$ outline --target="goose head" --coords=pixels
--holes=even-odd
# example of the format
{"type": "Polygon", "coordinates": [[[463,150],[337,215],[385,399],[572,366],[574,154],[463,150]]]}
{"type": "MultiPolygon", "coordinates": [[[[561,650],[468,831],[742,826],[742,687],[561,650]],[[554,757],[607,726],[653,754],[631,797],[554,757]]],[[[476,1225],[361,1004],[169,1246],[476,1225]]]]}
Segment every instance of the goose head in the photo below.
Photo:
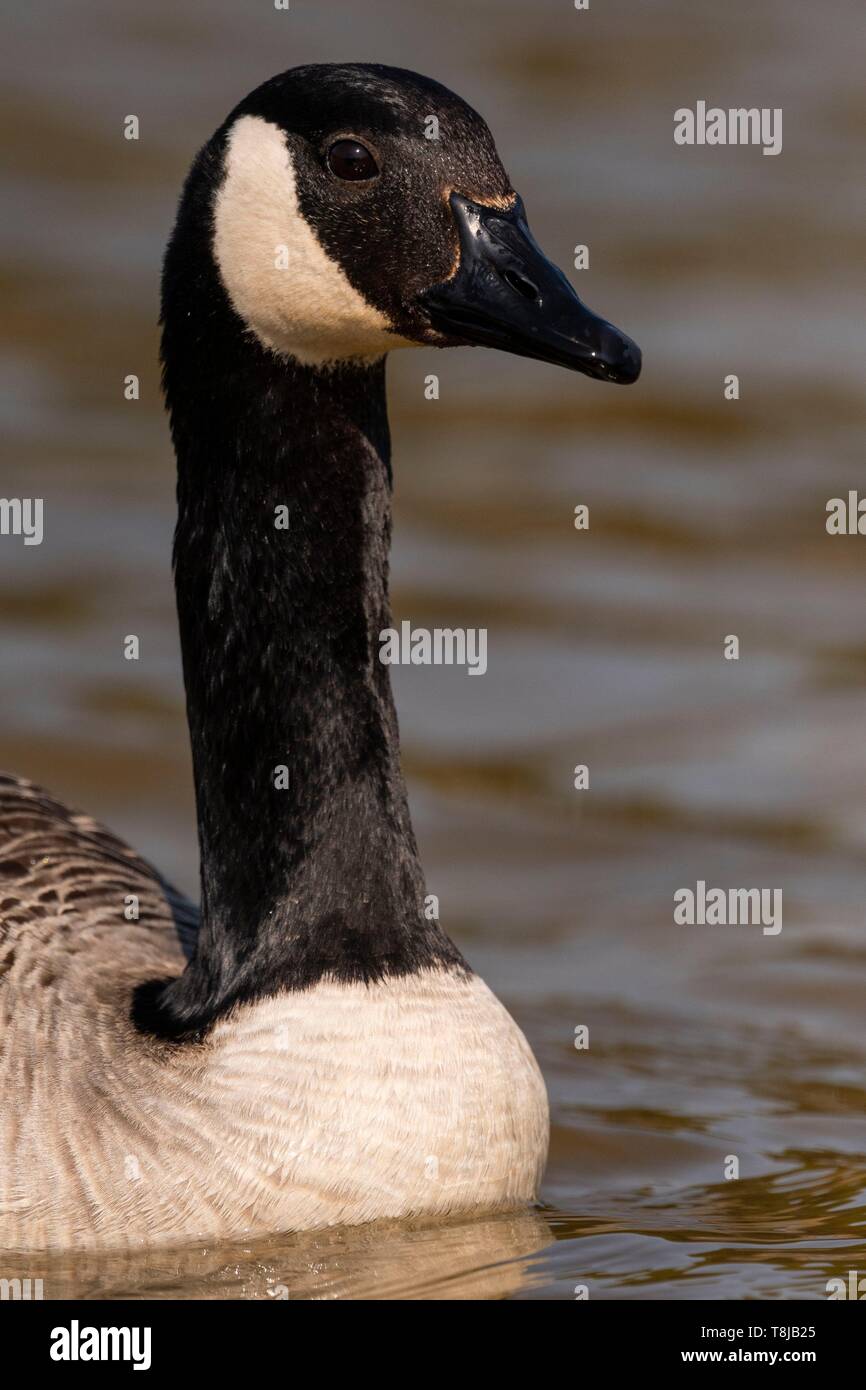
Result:
{"type": "Polygon", "coordinates": [[[269,352],[316,369],[347,361],[379,358],[396,347],[482,345],[558,364],[610,382],[632,383],[640,372],[641,352],[626,335],[590,311],[532,238],[522,201],[512,187],[486,124],[466,103],[438,83],[401,69],[359,64],[300,66],[266,82],[238,105],[197,160],[185,194],[188,213],[205,215],[218,282],[245,334],[269,352]]]}

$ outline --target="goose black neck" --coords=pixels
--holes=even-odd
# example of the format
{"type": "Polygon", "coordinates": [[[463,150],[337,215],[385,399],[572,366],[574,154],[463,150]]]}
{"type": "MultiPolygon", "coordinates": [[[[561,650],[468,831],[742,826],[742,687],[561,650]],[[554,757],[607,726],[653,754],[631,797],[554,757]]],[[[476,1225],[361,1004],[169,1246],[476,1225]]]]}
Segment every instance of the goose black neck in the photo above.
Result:
{"type": "Polygon", "coordinates": [[[178,513],[174,563],[200,842],[202,903],[198,947],[184,974],[153,997],[159,1032],[181,1034],[198,1031],[237,1002],[311,986],[324,975],[343,981],[369,981],[438,964],[465,967],[454,945],[425,914],[423,882],[400,769],[397,725],[387,669],[379,660],[379,632],[390,625],[388,574],[391,484],[383,360],[319,371],[282,361],[238,335],[226,371],[214,355],[191,376],[174,354],[168,323],[164,345],[166,388],[178,461],[178,513]]]}

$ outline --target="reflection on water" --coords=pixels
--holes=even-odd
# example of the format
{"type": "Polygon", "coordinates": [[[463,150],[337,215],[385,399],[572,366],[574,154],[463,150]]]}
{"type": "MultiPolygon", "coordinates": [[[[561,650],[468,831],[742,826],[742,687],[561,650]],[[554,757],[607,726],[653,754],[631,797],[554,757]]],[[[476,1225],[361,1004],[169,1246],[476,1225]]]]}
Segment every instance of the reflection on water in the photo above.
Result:
{"type": "MultiPolygon", "coordinates": [[[[594,1297],[824,1297],[826,1280],[866,1266],[864,1041],[866,838],[866,619],[860,539],[826,537],[824,504],[862,478],[862,93],[854,0],[833,6],[833,21],[806,0],[633,2],[580,14],[559,3],[413,6],[367,0],[361,56],[427,70],[465,95],[487,115],[541,241],[567,267],[577,242],[591,246],[591,269],[574,276],[586,299],[640,341],[647,365],[640,385],[624,393],[530,363],[478,352],[397,354],[389,367],[397,481],[394,580],[397,619],[489,628],[489,671],[481,681],[449,668],[396,669],[395,678],[416,827],[445,924],[529,1033],[550,1086],[555,1129],[540,1213],[276,1239],[242,1247],[51,1260],[46,1294],[219,1297],[303,1297],[570,1298],[582,1282],[594,1297]],[[784,108],[785,150],[771,161],[752,149],[676,149],[672,110],[696,99],[784,108]],[[673,892],[697,882],[783,889],[784,931],[674,926],[673,892]],[[725,634],[740,636],[740,662],[720,659],[725,634]],[[575,764],[590,765],[590,792],[572,790],[575,764]],[[725,373],[740,375],[741,400],[723,401],[725,373]],[[573,531],[576,503],[590,506],[590,531],[573,531]],[[424,400],[424,376],[440,374],[440,401],[424,400]],[[729,1155],[739,1159],[739,1181],[724,1180],[729,1155]],[[589,1028],[589,1050],[573,1047],[578,1026],[589,1028]]],[[[358,11],[347,2],[280,13],[217,0],[201,11],[158,1],[145,9],[92,0],[45,16],[39,8],[17,14],[16,63],[3,114],[16,131],[11,191],[20,214],[2,229],[0,268],[7,307],[5,422],[13,441],[3,494],[46,498],[43,546],[0,545],[1,761],[101,816],[192,892],[196,873],[190,780],[169,569],[174,481],[155,368],[158,265],[180,180],[192,153],[244,91],[282,65],[350,56],[358,11]],[[143,658],[132,671],[119,653],[125,632],[140,635],[143,658]],[[140,114],[143,139],[132,147],[118,133],[128,110],[140,114]],[[123,402],[122,378],[140,374],[142,400],[123,402]]]]}
{"type": "Polygon", "coordinates": [[[553,1240],[548,1223],[535,1210],[459,1222],[377,1223],[369,1226],[259,1240],[252,1246],[239,1244],[104,1255],[55,1255],[41,1257],[36,1276],[33,1256],[3,1256],[6,1277],[42,1277],[45,1298],[83,1297],[95,1299],[176,1298],[179,1291],[193,1299],[271,1298],[278,1301],[304,1299],[503,1299],[534,1283],[532,1258],[553,1240]]]}

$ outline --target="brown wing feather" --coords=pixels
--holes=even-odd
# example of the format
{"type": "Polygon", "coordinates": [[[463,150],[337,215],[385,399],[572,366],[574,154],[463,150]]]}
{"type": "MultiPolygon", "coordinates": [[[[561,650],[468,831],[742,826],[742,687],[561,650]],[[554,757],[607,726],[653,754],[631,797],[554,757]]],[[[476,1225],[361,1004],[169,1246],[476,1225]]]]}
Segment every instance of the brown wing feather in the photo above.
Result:
{"type": "Polygon", "coordinates": [[[154,926],[173,925],[186,956],[192,951],[198,927],[198,909],[128,845],[88,815],[70,809],[41,788],[24,779],[0,774],[0,975],[5,944],[31,924],[45,924],[47,920],[71,914],[81,925],[101,925],[109,920],[123,922],[124,899],[133,893],[139,899],[139,921],[154,926]]]}

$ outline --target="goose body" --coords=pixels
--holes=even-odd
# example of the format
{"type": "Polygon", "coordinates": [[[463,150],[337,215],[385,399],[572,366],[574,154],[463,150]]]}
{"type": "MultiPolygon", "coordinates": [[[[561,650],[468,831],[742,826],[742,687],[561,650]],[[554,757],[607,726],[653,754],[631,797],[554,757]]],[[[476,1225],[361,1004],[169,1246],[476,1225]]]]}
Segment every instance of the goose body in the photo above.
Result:
{"type": "Polygon", "coordinates": [[[377,636],[391,625],[387,589],[391,477],[383,359],[392,346],[478,342],[561,363],[616,382],[635,379],[640,355],[627,338],[588,312],[532,241],[486,126],[461,100],[437,84],[400,70],[356,65],[295,69],[261,86],[235,110],[197,157],[184,190],[163,276],[163,375],[179,469],[175,571],[201,848],[202,914],[111,833],[21,779],[0,780],[0,1246],[37,1249],[174,1243],[391,1218],[518,1207],[534,1200],[547,1154],[548,1121],[545,1085],[523,1034],[424,907],[424,887],[400,769],[396,716],[377,636]],[[439,141],[425,138],[429,113],[439,120],[439,141]]]}
{"type": "Polygon", "coordinates": [[[86,817],[76,817],[28,784],[8,783],[0,788],[0,812],[15,832],[2,846],[0,876],[23,856],[33,863],[2,946],[3,1000],[2,1245],[10,1247],[137,1245],[364,1222],[379,1217],[517,1206],[532,1199],[548,1142],[544,1084],[524,1037],[485,984],[469,973],[429,969],[370,983],[323,979],[313,986],[241,1005],[194,1047],[140,1037],[129,1020],[130,995],[141,979],[178,974],[185,962],[173,916],[193,925],[196,915],[181,899],[171,899],[150,867],[86,817]],[[117,904],[129,893],[139,898],[139,922],[118,921],[117,904]]]}

